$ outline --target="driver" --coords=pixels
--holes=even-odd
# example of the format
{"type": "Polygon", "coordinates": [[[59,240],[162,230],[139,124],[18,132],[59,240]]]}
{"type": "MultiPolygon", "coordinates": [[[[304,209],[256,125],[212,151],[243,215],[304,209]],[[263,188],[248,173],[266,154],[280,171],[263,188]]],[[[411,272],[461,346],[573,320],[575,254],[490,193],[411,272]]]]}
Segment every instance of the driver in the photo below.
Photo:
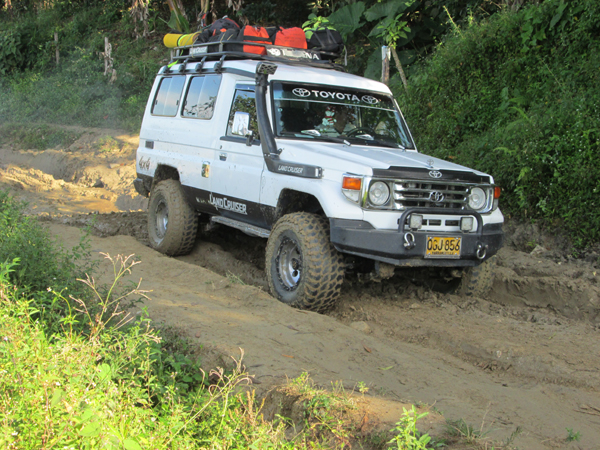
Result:
{"type": "Polygon", "coordinates": [[[333,105],[328,107],[323,120],[323,125],[327,128],[335,130],[337,134],[341,135],[357,127],[353,124],[354,120],[354,115],[351,111],[350,107],[343,105],[333,105]]]}

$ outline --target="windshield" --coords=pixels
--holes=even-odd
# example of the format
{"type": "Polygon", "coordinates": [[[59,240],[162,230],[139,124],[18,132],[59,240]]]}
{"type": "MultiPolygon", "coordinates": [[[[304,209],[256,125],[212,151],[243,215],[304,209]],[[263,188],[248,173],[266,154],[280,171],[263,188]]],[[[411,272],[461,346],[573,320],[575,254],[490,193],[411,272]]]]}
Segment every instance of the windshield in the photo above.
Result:
{"type": "Polygon", "coordinates": [[[273,82],[273,96],[275,111],[276,136],[330,141],[335,138],[341,142],[346,141],[353,144],[370,145],[414,149],[408,130],[391,97],[384,94],[345,88],[336,86],[326,86],[273,82]]]}

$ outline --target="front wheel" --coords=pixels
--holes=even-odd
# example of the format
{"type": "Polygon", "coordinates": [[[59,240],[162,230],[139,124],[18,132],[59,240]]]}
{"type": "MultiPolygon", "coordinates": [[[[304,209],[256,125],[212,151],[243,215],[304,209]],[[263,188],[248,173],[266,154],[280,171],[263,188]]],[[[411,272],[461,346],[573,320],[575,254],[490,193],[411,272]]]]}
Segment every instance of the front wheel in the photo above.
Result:
{"type": "Polygon", "coordinates": [[[462,295],[478,297],[485,297],[491,289],[494,279],[494,275],[496,264],[496,257],[494,256],[479,265],[474,267],[465,268],[462,277],[460,287],[460,294],[462,295]]]}
{"type": "Polygon", "coordinates": [[[344,272],[343,259],[331,243],[329,237],[329,227],[327,219],[317,215],[308,213],[294,213],[283,216],[276,224],[268,240],[266,252],[266,269],[269,287],[272,295],[284,303],[297,308],[322,312],[334,307],[340,295],[344,272]]]}
{"type": "Polygon", "coordinates": [[[183,255],[189,253],[194,247],[198,226],[198,217],[185,198],[181,185],[177,180],[167,179],[160,182],[152,188],[148,209],[148,234],[151,247],[169,256],[183,255]]]}

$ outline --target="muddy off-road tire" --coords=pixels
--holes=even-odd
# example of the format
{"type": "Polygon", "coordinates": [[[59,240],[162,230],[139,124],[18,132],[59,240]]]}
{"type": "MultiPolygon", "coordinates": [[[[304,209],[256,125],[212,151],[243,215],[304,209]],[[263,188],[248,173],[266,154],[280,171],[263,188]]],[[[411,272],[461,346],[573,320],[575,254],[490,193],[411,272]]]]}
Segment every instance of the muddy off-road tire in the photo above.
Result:
{"type": "Polygon", "coordinates": [[[323,312],[335,306],[340,294],[344,273],[343,259],[331,243],[329,237],[329,224],[326,218],[311,213],[294,213],[283,216],[276,224],[268,240],[265,265],[270,291],[274,297],[291,306],[301,309],[323,312]]]}
{"type": "Polygon", "coordinates": [[[459,294],[467,296],[485,298],[490,291],[493,283],[496,264],[496,257],[494,256],[477,266],[464,269],[459,289],[459,294]]]}
{"type": "Polygon", "coordinates": [[[169,256],[183,255],[189,253],[194,247],[198,226],[198,215],[188,204],[180,184],[177,180],[168,179],[160,182],[152,188],[148,209],[148,234],[151,247],[169,256]]]}

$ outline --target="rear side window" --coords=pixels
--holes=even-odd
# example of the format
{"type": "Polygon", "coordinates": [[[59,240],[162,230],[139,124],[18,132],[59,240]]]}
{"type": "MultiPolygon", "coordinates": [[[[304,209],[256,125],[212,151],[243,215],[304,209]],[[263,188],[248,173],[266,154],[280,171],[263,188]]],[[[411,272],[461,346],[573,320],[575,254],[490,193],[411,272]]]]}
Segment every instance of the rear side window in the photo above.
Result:
{"type": "Polygon", "coordinates": [[[183,88],[185,80],[185,76],[177,76],[175,77],[163,77],[160,82],[151,112],[153,115],[166,116],[176,116],[177,111],[183,88]]]}
{"type": "Polygon", "coordinates": [[[191,78],[182,109],[182,117],[202,119],[208,120],[212,118],[221,79],[221,75],[209,75],[207,76],[197,76],[191,78]]]}

